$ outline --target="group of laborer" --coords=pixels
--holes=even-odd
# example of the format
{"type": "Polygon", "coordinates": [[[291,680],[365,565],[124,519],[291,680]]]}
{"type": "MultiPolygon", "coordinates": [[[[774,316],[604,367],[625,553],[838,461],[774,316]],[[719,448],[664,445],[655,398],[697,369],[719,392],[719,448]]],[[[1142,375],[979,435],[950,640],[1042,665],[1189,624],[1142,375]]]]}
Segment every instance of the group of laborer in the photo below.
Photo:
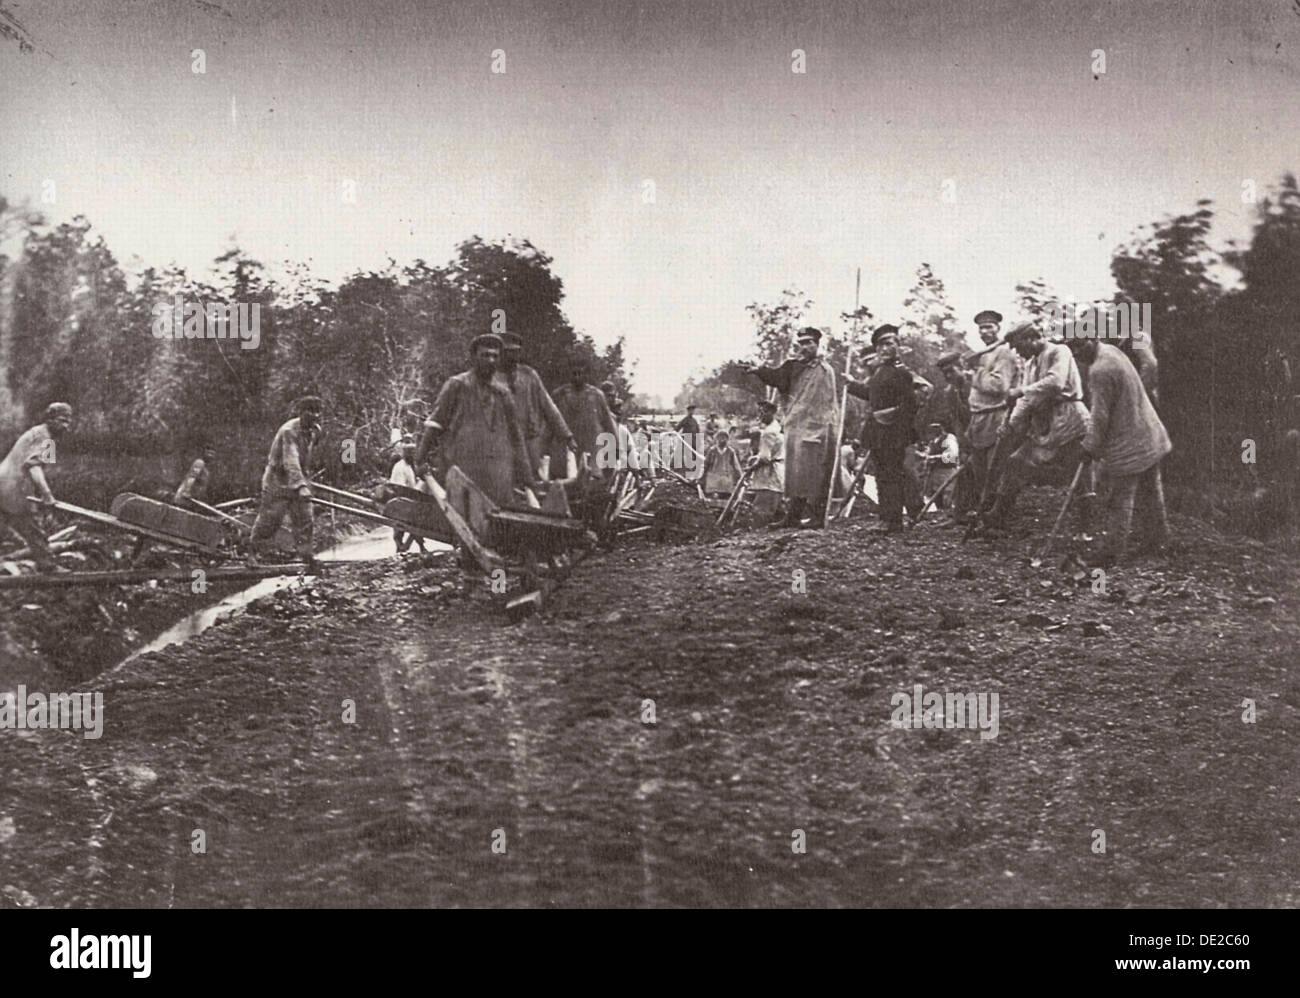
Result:
{"type": "MultiPolygon", "coordinates": [[[[1168,536],[1159,467],[1171,444],[1149,397],[1155,358],[1143,352],[1134,360],[1114,346],[1092,338],[1049,343],[1033,323],[1019,323],[1000,339],[1001,316],[988,310],[975,317],[987,349],[968,356],[947,354],[937,363],[944,374],[951,426],[935,426],[931,458],[946,465],[954,464],[950,436],[956,436],[960,465],[953,483],[955,518],[979,517],[988,525],[1006,525],[1022,487],[1075,472],[1085,530],[1092,508],[1097,466],[1103,468],[1111,484],[1106,558],[1123,554],[1138,503],[1146,515],[1145,544],[1159,547],[1168,536]]],[[[520,490],[549,479],[573,480],[578,467],[598,481],[617,470],[648,471],[612,391],[589,384],[584,366],[575,363],[569,381],[550,394],[535,369],[520,362],[522,342],[516,335],[484,334],[471,341],[471,368],[445,381],[418,440],[400,441],[391,481],[417,488],[435,450],[439,469],[457,466],[496,504],[510,505],[520,490]],[[591,461],[612,452],[614,460],[591,461]]],[[[843,456],[836,450],[842,424],[836,374],[820,351],[821,331],[808,327],[797,334],[796,356],[777,367],[749,367],[760,382],[778,390],[783,404],[762,400],[749,480],[760,515],[786,505],[778,527],[821,526],[843,456]]],[[[883,533],[901,532],[905,505],[918,515],[904,460],[916,438],[917,380],[901,361],[898,327],[883,324],[872,333],[871,376],[864,382],[848,380],[846,392],[868,403],[858,447],[876,473],[883,533]]],[[[286,516],[292,524],[297,555],[312,561],[311,449],[320,432],[323,401],[309,395],[294,402],[294,415],[277,430],[268,453],[252,540],[254,556],[266,556],[286,516]]],[[[53,568],[53,557],[34,516],[33,502],[54,503],[43,469],[55,463],[55,441],[72,426],[72,407],[58,401],[47,408],[43,422],[23,433],[0,465],[0,516],[28,545],[41,569],[53,568]]],[[[724,433],[710,444],[700,451],[684,440],[683,447],[703,463],[702,482],[735,481],[742,468],[724,433]]],[[[180,506],[204,500],[213,452],[209,449],[193,463],[172,500],[180,506]]],[[[678,424],[678,439],[690,436],[693,414],[678,424]]]]}
{"type": "MultiPolygon", "coordinates": [[[[1085,534],[1095,529],[1095,488],[1100,470],[1110,484],[1105,539],[1094,556],[1097,562],[1112,561],[1126,552],[1137,505],[1143,514],[1142,547],[1160,548],[1169,537],[1159,467],[1172,445],[1153,404],[1155,357],[1148,345],[1138,345],[1132,355],[1097,338],[1050,342],[1034,322],[1021,322],[1000,338],[1002,315],[984,310],[975,319],[986,348],[973,354],[949,353],[938,359],[951,426],[933,425],[931,457],[952,464],[950,434],[956,438],[959,465],[955,472],[953,512],[955,520],[977,520],[986,528],[1006,527],[1014,515],[1017,496],[1026,485],[1071,481],[1080,528],[1085,534]]],[[[822,526],[840,456],[836,450],[841,417],[835,372],[819,353],[821,333],[808,327],[797,335],[797,356],[776,367],[750,367],[756,378],[780,391],[784,403],[785,527],[822,526]]],[[[905,505],[910,507],[905,466],[908,447],[917,440],[918,395],[915,376],[901,363],[898,327],[886,324],[873,331],[872,373],[865,382],[848,380],[847,393],[866,401],[868,409],[858,444],[876,472],[882,533],[903,531],[905,505]]]]}

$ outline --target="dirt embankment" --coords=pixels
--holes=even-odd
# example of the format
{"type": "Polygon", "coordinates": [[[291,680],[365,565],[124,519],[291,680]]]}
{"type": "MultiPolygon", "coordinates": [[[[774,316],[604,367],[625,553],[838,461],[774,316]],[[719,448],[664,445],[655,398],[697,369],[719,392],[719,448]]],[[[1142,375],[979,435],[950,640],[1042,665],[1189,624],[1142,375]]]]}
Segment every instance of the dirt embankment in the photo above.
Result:
{"type": "Polygon", "coordinates": [[[922,905],[1293,906],[1300,902],[1300,683],[1293,671],[1300,605],[1294,562],[1182,523],[1181,551],[1110,572],[1106,592],[1025,560],[1056,512],[1044,500],[1029,539],[961,542],[960,532],[929,522],[903,537],[871,537],[861,522],[822,532],[743,533],[702,544],[626,546],[583,563],[543,616],[511,628],[446,559],[347,565],[313,587],[271,598],[181,647],[142,657],[103,681],[106,730],[98,741],[70,732],[11,733],[0,763],[3,890],[12,902],[57,905],[922,905]],[[893,728],[893,696],[923,690],[999,695],[999,731],[893,728]]]}
{"type": "MultiPolygon", "coordinates": [[[[182,618],[252,584],[247,582],[198,582],[190,578],[129,585],[42,589],[9,589],[0,591],[0,690],[12,689],[21,683],[31,688],[66,690],[91,679],[182,618]]],[[[60,564],[70,571],[103,571],[129,568],[131,542],[128,536],[78,525],[75,540],[80,550],[60,553],[60,564]]],[[[324,517],[317,519],[316,546],[318,551],[369,528],[324,517]]],[[[200,567],[214,562],[157,549],[148,554],[147,567],[200,567]]],[[[23,569],[29,573],[34,567],[24,562],[23,569]]]]}

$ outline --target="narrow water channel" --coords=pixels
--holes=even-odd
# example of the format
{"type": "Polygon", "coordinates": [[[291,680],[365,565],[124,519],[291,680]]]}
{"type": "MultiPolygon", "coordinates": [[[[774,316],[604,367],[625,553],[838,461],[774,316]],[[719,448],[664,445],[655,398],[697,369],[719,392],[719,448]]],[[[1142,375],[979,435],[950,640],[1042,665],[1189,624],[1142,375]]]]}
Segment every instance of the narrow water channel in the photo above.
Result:
{"type": "MultiPolygon", "coordinates": [[[[137,657],[186,641],[206,631],[222,616],[233,613],[257,599],[283,589],[301,585],[305,578],[295,573],[263,579],[181,619],[150,641],[135,649],[109,671],[114,671],[137,657]]],[[[381,527],[371,532],[346,539],[320,553],[318,561],[329,564],[369,561],[391,557],[396,552],[391,529],[381,527]]],[[[426,546],[435,551],[451,551],[450,545],[426,540],[426,546]]]]}

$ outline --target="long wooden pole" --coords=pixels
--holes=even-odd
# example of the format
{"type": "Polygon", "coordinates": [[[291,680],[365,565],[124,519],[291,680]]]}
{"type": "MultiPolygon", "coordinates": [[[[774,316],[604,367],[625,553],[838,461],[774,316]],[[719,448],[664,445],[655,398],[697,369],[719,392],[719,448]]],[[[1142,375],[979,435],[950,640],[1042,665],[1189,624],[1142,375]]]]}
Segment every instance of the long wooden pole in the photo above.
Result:
{"type": "Polygon", "coordinates": [[[830,517],[830,506],[839,469],[840,453],[846,416],[848,392],[848,382],[851,376],[851,366],[853,350],[858,338],[858,328],[859,320],[857,314],[859,308],[861,271],[860,266],[856,273],[855,288],[854,331],[853,343],[846,345],[846,353],[844,374],[845,382],[841,393],[839,418],[834,451],[832,458],[830,479],[822,514],[822,527],[826,528],[830,517]]]}
{"type": "MultiPolygon", "coordinates": [[[[152,580],[165,581],[181,580],[189,584],[193,576],[194,567],[177,568],[152,568],[94,572],[85,572],[11,576],[0,576],[0,589],[51,588],[65,588],[79,586],[103,586],[146,583],[152,580]]],[[[206,581],[243,581],[296,574],[302,567],[302,562],[288,562],[282,564],[263,566],[204,567],[206,581]]]]}

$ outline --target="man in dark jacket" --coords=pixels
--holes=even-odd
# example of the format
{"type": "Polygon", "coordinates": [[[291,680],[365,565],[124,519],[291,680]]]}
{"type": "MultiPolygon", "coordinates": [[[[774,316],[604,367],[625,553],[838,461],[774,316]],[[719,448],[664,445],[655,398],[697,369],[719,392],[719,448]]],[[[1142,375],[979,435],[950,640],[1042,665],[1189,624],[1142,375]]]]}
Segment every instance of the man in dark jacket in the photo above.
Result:
{"type": "Polygon", "coordinates": [[[898,328],[887,324],[877,328],[871,337],[880,363],[867,383],[849,381],[848,394],[867,401],[870,407],[861,436],[863,444],[870,449],[876,472],[880,512],[885,534],[902,532],[906,473],[904,466],[907,446],[914,441],[917,404],[912,373],[900,362],[898,328]]]}

